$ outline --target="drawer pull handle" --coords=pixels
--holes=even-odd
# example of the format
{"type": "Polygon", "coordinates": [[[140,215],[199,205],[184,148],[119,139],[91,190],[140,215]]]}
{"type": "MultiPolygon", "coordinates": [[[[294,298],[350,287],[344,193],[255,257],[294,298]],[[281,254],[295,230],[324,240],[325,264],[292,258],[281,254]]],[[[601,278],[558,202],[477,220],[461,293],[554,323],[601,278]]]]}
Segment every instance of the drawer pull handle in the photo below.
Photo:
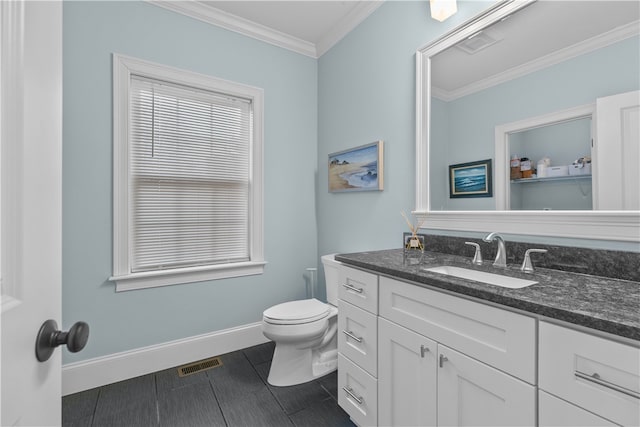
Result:
{"type": "Polygon", "coordinates": [[[612,383],[608,381],[601,379],[600,375],[597,373],[590,375],[579,371],[575,371],[575,376],[582,379],[586,380],[619,392],[628,395],[637,399],[640,399],[640,393],[612,383]]]}
{"type": "Polygon", "coordinates": [[[363,288],[357,288],[349,284],[346,283],[342,286],[349,290],[351,290],[358,293],[362,293],[363,292],[363,288]]]}
{"type": "Polygon", "coordinates": [[[361,405],[363,402],[363,400],[361,396],[359,397],[354,393],[353,389],[349,388],[345,386],[343,389],[346,393],[354,399],[355,399],[357,403],[361,405]]]}
{"type": "Polygon", "coordinates": [[[441,354],[439,357],[439,364],[440,368],[442,368],[444,363],[445,362],[449,360],[447,357],[441,354]]]}
{"type": "Polygon", "coordinates": [[[362,339],[364,338],[355,336],[352,331],[348,331],[344,330],[342,332],[346,335],[359,343],[360,343],[364,340],[362,339]]]}
{"type": "Polygon", "coordinates": [[[428,353],[430,350],[429,348],[423,345],[421,345],[420,350],[422,359],[423,358],[424,358],[427,351],[428,353]]]}

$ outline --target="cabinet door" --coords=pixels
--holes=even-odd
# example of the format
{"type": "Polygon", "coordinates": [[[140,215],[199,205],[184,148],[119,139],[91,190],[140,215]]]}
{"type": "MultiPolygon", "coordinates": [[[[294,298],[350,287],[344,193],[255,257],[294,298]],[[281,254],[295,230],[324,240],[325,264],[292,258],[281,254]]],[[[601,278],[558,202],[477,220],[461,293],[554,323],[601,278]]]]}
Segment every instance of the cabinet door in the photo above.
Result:
{"type": "Polygon", "coordinates": [[[385,320],[379,317],[378,326],[378,358],[379,362],[378,371],[378,410],[379,424],[386,426],[431,426],[436,425],[436,373],[437,343],[407,329],[385,320]]]}
{"type": "Polygon", "coordinates": [[[616,424],[549,394],[543,391],[539,391],[539,427],[571,427],[575,426],[588,427],[593,427],[616,426],[616,424]]]}
{"type": "Polygon", "coordinates": [[[439,344],[438,349],[438,391],[437,395],[438,425],[445,426],[532,426],[536,424],[535,407],[535,387],[439,344]]]}

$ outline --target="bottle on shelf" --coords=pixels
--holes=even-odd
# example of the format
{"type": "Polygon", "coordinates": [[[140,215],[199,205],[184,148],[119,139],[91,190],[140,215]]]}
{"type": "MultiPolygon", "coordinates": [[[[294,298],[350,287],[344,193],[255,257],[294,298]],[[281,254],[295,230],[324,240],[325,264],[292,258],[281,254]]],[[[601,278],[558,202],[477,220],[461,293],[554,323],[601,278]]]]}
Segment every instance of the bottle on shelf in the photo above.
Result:
{"type": "Polygon", "coordinates": [[[532,174],[533,173],[530,159],[526,157],[524,157],[520,159],[521,178],[531,178],[532,174]]]}
{"type": "Polygon", "coordinates": [[[538,179],[539,178],[544,178],[549,176],[548,173],[548,169],[551,165],[551,159],[547,156],[546,156],[537,161],[537,167],[536,171],[538,179]]]}
{"type": "Polygon", "coordinates": [[[510,161],[510,179],[515,180],[513,179],[518,179],[522,178],[520,159],[518,155],[514,154],[513,154],[510,161]]]}
{"type": "Polygon", "coordinates": [[[548,165],[545,163],[544,159],[542,159],[538,161],[537,166],[537,176],[538,178],[542,178],[547,177],[547,169],[548,165]]]}

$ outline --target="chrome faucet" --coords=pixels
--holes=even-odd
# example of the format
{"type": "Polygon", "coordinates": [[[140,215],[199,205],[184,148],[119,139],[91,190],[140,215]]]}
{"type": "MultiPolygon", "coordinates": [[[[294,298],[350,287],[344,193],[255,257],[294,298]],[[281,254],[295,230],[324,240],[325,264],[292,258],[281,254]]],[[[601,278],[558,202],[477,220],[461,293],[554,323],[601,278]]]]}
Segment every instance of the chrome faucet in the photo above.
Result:
{"type": "Polygon", "coordinates": [[[530,249],[526,250],[524,260],[520,270],[526,273],[533,273],[534,271],[533,263],[532,262],[530,256],[531,253],[545,253],[548,251],[545,249],[530,249]]]}
{"type": "Polygon", "coordinates": [[[501,235],[493,231],[482,240],[486,242],[491,242],[497,240],[498,244],[498,248],[495,260],[492,266],[498,267],[507,268],[506,257],[506,253],[505,242],[501,235]]]}
{"type": "Polygon", "coordinates": [[[468,241],[464,244],[469,245],[475,247],[475,251],[474,256],[472,262],[472,264],[477,265],[482,265],[483,261],[480,246],[478,243],[472,242],[468,242],[468,241]]]}

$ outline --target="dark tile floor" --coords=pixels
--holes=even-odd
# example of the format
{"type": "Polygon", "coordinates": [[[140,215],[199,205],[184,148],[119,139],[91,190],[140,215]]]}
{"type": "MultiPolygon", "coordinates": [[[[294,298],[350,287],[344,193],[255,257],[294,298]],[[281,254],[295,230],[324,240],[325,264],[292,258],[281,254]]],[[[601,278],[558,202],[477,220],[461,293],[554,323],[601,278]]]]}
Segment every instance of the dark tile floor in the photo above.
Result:
{"type": "Polygon", "coordinates": [[[267,343],[220,356],[223,365],[212,369],[180,378],[176,368],[166,370],[63,397],[62,408],[62,425],[66,427],[79,426],[180,426],[354,426],[349,417],[337,404],[337,376],[335,372],[312,382],[290,387],[271,387],[266,381],[274,348],[273,343],[267,343]]]}

